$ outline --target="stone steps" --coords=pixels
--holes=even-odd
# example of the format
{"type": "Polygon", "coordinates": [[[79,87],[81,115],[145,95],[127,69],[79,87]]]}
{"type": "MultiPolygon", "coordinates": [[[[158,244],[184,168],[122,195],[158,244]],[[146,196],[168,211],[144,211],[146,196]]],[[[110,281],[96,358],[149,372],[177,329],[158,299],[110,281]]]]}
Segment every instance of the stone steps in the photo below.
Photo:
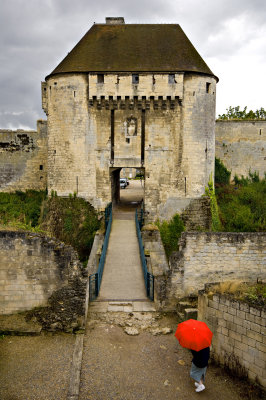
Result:
{"type": "Polygon", "coordinates": [[[198,311],[195,301],[195,299],[192,299],[192,301],[189,300],[181,301],[177,304],[177,314],[180,319],[184,321],[190,319],[197,319],[198,311]]]}
{"type": "Polygon", "coordinates": [[[133,300],[129,301],[119,300],[118,301],[112,300],[106,301],[102,300],[100,301],[95,301],[90,303],[89,308],[89,312],[100,312],[104,313],[109,312],[128,312],[126,313],[135,312],[156,312],[155,306],[152,302],[145,300],[133,300]]]}

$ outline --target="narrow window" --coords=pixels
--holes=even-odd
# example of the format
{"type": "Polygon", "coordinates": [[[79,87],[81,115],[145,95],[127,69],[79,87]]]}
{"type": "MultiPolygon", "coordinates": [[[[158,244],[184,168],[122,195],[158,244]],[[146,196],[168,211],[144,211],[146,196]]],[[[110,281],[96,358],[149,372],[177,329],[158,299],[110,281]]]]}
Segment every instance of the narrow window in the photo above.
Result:
{"type": "Polygon", "coordinates": [[[130,144],[130,138],[126,138],[126,143],[130,144]]]}
{"type": "Polygon", "coordinates": [[[97,74],[97,83],[102,84],[104,83],[104,74],[97,74]]]}
{"type": "Polygon", "coordinates": [[[207,82],[206,85],[206,93],[209,93],[210,89],[211,83],[207,82]]]}
{"type": "Polygon", "coordinates": [[[40,165],[39,168],[41,170],[43,170],[43,165],[40,165]]]}
{"type": "Polygon", "coordinates": [[[132,74],[132,84],[139,84],[139,75],[137,74],[132,74]]]}
{"type": "Polygon", "coordinates": [[[175,82],[175,74],[169,74],[168,77],[168,83],[170,84],[174,84],[175,82]]]}

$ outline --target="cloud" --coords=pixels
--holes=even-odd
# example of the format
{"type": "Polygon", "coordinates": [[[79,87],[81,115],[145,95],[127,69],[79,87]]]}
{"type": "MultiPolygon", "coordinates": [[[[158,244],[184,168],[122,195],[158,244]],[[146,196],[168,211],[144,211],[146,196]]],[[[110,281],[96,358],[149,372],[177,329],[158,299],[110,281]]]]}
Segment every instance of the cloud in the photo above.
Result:
{"type": "Polygon", "coordinates": [[[90,0],[1,0],[0,25],[0,128],[13,126],[35,128],[37,118],[46,118],[41,108],[40,82],[52,71],[88,30],[94,22],[105,23],[105,16],[124,16],[127,23],[179,23],[189,38],[212,70],[220,79],[217,91],[217,109],[221,113],[230,105],[242,101],[250,108],[265,106],[263,93],[266,89],[265,73],[266,65],[265,37],[266,29],[266,4],[265,0],[158,0],[129,0],[98,0],[97,2],[90,0]],[[21,112],[24,114],[14,115],[21,112]]]}

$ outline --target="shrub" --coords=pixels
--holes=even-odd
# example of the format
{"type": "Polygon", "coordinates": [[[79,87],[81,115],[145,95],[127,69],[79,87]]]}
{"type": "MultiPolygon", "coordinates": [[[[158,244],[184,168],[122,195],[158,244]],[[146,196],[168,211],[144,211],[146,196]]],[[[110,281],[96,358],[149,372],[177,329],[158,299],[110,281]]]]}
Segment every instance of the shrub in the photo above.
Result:
{"type": "Polygon", "coordinates": [[[211,227],[212,231],[220,231],[221,229],[221,222],[219,216],[219,212],[216,198],[215,191],[212,178],[212,174],[208,183],[208,187],[205,188],[205,195],[207,195],[210,199],[211,212],[212,220],[212,225],[211,227]]]}
{"type": "Polygon", "coordinates": [[[0,193],[0,223],[2,224],[11,226],[20,224],[21,226],[25,225],[25,229],[30,229],[30,227],[36,227],[39,223],[40,216],[41,212],[41,206],[43,201],[47,195],[45,191],[40,191],[28,190],[25,192],[17,191],[14,193],[0,193]]]}
{"type": "Polygon", "coordinates": [[[246,232],[265,231],[266,227],[266,179],[258,180],[258,174],[254,173],[245,178],[237,179],[237,185],[227,185],[216,189],[218,203],[220,211],[220,215],[222,223],[222,230],[225,231],[246,232]]]}
{"type": "Polygon", "coordinates": [[[223,185],[231,183],[230,182],[230,180],[231,172],[228,170],[227,169],[219,158],[215,158],[215,184],[223,185]]]}
{"type": "Polygon", "coordinates": [[[158,226],[163,244],[165,249],[166,255],[168,259],[172,252],[178,250],[178,245],[179,239],[182,233],[185,229],[183,222],[178,214],[176,214],[169,222],[167,221],[162,221],[164,222],[157,221],[156,224],[158,226]]]}
{"type": "Polygon", "coordinates": [[[49,199],[43,207],[42,223],[41,225],[42,229],[49,232],[53,236],[69,245],[73,246],[78,253],[81,261],[85,263],[89,256],[93,242],[95,234],[98,229],[100,224],[98,219],[98,215],[92,206],[84,200],[71,195],[69,198],[62,198],[55,196],[49,199]]]}

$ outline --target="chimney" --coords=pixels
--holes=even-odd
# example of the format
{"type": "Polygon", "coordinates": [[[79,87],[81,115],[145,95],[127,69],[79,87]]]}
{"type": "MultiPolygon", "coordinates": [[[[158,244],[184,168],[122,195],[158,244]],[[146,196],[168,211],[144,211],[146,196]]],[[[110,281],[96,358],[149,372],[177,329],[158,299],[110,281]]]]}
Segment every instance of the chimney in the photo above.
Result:
{"type": "Polygon", "coordinates": [[[106,17],[106,24],[115,25],[121,24],[125,24],[124,17],[106,17]]]}

